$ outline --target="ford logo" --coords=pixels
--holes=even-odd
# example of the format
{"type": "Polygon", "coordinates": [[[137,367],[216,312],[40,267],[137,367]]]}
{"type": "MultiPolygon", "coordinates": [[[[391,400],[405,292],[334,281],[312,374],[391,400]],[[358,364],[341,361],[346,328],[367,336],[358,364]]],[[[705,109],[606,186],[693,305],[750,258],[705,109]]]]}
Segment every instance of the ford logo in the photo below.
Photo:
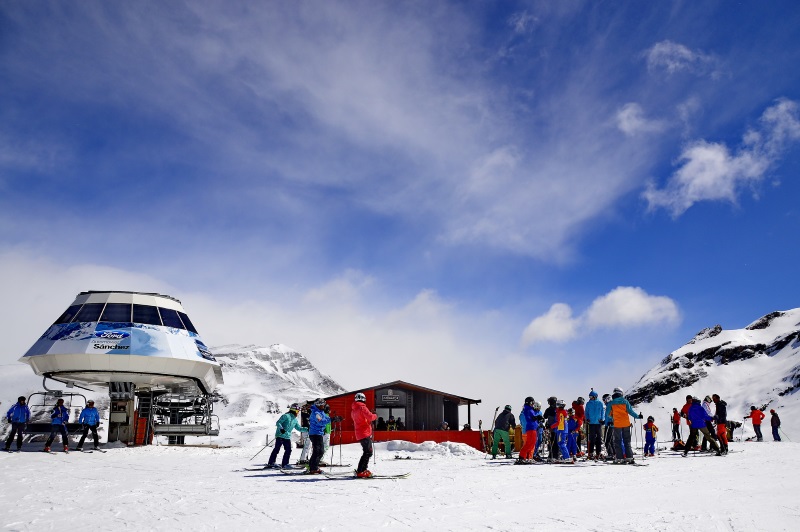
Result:
{"type": "Polygon", "coordinates": [[[94,335],[97,338],[105,339],[110,340],[120,340],[129,337],[130,335],[129,333],[122,331],[110,330],[106,330],[108,331],[95,332],[94,335]]]}

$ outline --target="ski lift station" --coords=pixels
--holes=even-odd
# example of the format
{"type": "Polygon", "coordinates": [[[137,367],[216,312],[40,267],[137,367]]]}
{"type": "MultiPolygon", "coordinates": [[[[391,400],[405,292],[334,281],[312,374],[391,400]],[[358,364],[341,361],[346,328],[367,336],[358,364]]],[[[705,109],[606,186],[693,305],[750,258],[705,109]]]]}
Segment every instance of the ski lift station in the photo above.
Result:
{"type": "MultiPolygon", "coordinates": [[[[164,294],[114,291],[89,291],[80,293],[72,303],[24,355],[20,361],[28,364],[46,385],[48,379],[66,384],[68,389],[89,387],[107,389],[110,397],[108,440],[137,445],[146,445],[152,442],[154,435],[166,435],[171,443],[184,443],[185,436],[214,435],[219,434],[219,419],[213,413],[212,393],[222,381],[221,368],[201,339],[179,300],[164,294]]],[[[44,396],[83,396],[79,394],[49,390],[44,396]]]]}

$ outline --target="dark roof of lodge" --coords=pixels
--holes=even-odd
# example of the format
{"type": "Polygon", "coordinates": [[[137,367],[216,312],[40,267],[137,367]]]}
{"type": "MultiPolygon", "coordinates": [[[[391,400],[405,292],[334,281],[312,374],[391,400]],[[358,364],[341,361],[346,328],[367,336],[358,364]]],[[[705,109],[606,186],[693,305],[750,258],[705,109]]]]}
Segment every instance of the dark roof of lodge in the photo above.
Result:
{"type": "Polygon", "coordinates": [[[476,404],[481,403],[480,399],[473,399],[467,398],[453,394],[447,393],[398,380],[387,383],[383,383],[376,386],[372,386],[350,391],[332,396],[325,397],[326,400],[345,396],[360,392],[382,388],[397,387],[417,391],[421,391],[443,396],[451,401],[458,402],[459,406],[471,404],[476,404]]]}

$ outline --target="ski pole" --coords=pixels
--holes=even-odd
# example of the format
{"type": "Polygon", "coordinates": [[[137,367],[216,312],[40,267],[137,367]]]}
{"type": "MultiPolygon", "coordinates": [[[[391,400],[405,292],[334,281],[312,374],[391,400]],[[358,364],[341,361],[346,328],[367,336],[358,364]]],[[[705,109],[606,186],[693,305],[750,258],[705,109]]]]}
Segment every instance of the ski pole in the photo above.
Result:
{"type": "Polygon", "coordinates": [[[778,427],[779,432],[787,439],[787,441],[791,442],[792,441],[786,434],[783,430],[782,428],[778,427]]]}

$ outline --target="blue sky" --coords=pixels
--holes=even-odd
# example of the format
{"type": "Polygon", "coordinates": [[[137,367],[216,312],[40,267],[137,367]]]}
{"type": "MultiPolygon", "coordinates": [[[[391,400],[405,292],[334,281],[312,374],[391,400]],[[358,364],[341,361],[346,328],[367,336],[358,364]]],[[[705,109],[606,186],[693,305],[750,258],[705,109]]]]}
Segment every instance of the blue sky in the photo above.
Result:
{"type": "Polygon", "coordinates": [[[4,292],[32,302],[4,312],[7,360],[14,360],[81,289],[160,290],[181,299],[208,343],[284,343],[298,349],[348,388],[399,378],[493,401],[512,402],[523,396],[571,395],[618,385],[625,387],[704,326],[743,327],[768,311],[797,307],[800,137],[800,9],[795,2],[508,2],[193,2],[81,3],[5,2],[0,8],[0,270],[4,292]],[[504,384],[508,398],[487,389],[486,380],[504,384]]]}

